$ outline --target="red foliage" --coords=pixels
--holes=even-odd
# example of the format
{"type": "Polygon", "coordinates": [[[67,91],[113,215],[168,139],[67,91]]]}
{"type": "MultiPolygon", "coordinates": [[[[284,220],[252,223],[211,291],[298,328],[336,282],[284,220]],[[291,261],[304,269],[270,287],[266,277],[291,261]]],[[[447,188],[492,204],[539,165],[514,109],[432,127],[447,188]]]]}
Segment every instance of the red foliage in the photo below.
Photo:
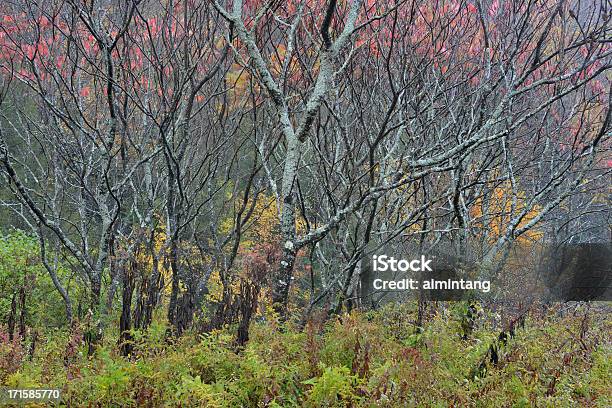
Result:
{"type": "Polygon", "coordinates": [[[24,356],[24,351],[19,336],[14,336],[13,340],[11,340],[8,332],[4,327],[0,326],[0,381],[4,381],[7,376],[17,371],[21,366],[22,360],[24,356]]]}
{"type": "Polygon", "coordinates": [[[261,282],[272,270],[277,264],[281,257],[281,253],[278,243],[273,243],[266,242],[255,244],[253,248],[245,254],[243,256],[242,260],[247,274],[250,279],[255,282],[261,282]]]}

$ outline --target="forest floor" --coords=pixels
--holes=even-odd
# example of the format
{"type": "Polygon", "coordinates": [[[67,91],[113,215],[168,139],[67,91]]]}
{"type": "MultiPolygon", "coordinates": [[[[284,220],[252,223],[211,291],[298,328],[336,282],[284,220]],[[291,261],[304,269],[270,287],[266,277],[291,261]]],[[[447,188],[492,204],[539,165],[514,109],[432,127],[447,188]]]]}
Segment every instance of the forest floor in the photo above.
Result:
{"type": "Polygon", "coordinates": [[[27,342],[0,340],[0,384],[13,389],[31,388],[60,389],[62,405],[98,407],[174,406],[237,407],[441,407],[462,406],[485,407],[537,407],[612,406],[610,304],[588,305],[562,305],[533,309],[528,314],[503,317],[500,312],[470,311],[464,302],[431,306],[420,330],[415,330],[416,304],[390,304],[377,311],[357,312],[327,320],[313,318],[302,330],[290,323],[281,328],[274,322],[257,321],[251,324],[250,339],[244,348],[235,347],[235,326],[205,334],[190,332],[172,341],[168,340],[162,317],[156,318],[146,334],[134,332],[133,353],[127,358],[118,354],[117,333],[106,333],[103,344],[89,357],[79,329],[46,331],[38,336],[33,355],[27,342]]]}

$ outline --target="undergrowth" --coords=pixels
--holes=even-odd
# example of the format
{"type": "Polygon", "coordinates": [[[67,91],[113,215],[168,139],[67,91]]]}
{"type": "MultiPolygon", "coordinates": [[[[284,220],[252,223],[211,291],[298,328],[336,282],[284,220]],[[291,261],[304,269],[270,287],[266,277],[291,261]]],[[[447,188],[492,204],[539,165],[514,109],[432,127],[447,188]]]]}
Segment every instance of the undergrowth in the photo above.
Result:
{"type": "Polygon", "coordinates": [[[256,322],[251,325],[250,340],[244,348],[237,348],[234,341],[235,327],[229,327],[203,335],[189,332],[178,339],[165,338],[166,328],[159,317],[146,333],[134,332],[134,353],[126,358],[119,355],[115,337],[108,332],[103,343],[90,358],[76,327],[72,333],[58,329],[41,334],[35,355],[29,357],[20,343],[0,337],[0,379],[3,386],[14,388],[58,388],[62,390],[62,402],[70,406],[115,407],[166,406],[247,407],[437,407],[460,406],[487,407],[530,407],[611,406],[609,320],[606,313],[579,313],[562,316],[554,308],[542,313],[527,315],[524,325],[501,343],[499,316],[482,312],[468,337],[463,333],[461,316],[464,305],[459,303],[438,308],[418,331],[411,322],[415,319],[414,305],[390,305],[376,312],[356,312],[323,322],[310,321],[302,330],[289,324],[280,331],[276,323],[256,322]],[[496,346],[496,362],[490,356],[492,344],[496,346]]]}

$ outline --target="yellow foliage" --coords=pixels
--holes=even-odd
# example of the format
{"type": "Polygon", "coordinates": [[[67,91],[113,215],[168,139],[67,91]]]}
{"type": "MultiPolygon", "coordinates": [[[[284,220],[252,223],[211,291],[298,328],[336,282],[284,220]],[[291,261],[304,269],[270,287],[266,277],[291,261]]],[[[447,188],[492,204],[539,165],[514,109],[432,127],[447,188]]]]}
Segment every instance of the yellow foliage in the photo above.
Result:
{"type": "MultiPolygon", "coordinates": [[[[263,251],[266,246],[276,246],[278,241],[280,224],[278,203],[274,196],[260,194],[254,204],[251,200],[246,205],[247,210],[254,205],[252,214],[243,234],[233,271],[230,286],[233,295],[239,294],[240,288],[240,280],[235,278],[240,276],[245,277],[247,267],[243,261],[245,257],[255,251],[263,251]]],[[[223,285],[220,277],[219,270],[214,270],[209,281],[207,299],[212,302],[218,302],[222,300],[223,292],[223,285]]],[[[259,310],[265,315],[272,312],[270,300],[271,296],[269,288],[262,287],[259,297],[259,310]]],[[[233,215],[228,215],[220,224],[219,230],[223,233],[228,233],[234,228],[235,220],[233,215]]],[[[296,222],[296,229],[298,234],[306,233],[306,224],[303,218],[297,217],[296,222]]],[[[303,271],[296,267],[295,274],[296,280],[303,271]]],[[[268,269],[272,271],[278,265],[270,264],[268,269]]],[[[235,206],[242,205],[238,201],[235,206]]],[[[301,250],[298,257],[303,255],[301,250]]]]}
{"type": "MultiPolygon", "coordinates": [[[[279,218],[280,210],[279,212],[277,201],[274,196],[264,195],[260,195],[257,200],[251,219],[251,223],[249,229],[246,234],[248,238],[243,247],[250,248],[253,242],[262,243],[271,243],[276,241],[278,237],[280,223],[279,218]]],[[[296,231],[299,235],[306,232],[306,224],[303,218],[298,216],[295,221],[296,231]]],[[[250,201],[246,207],[250,207],[251,203],[250,201]]]]}
{"type": "Polygon", "coordinates": [[[249,237],[257,242],[272,242],[277,235],[279,226],[278,207],[275,197],[266,195],[260,195],[257,200],[252,216],[252,223],[248,235],[249,237]]]}
{"type": "MultiPolygon", "coordinates": [[[[172,278],[172,272],[170,267],[170,263],[167,234],[165,225],[162,223],[157,226],[153,232],[153,254],[147,243],[151,236],[151,231],[148,229],[143,229],[140,233],[142,237],[140,242],[137,242],[133,252],[133,259],[138,266],[139,270],[150,272],[153,270],[153,255],[155,254],[158,259],[158,270],[162,277],[164,282],[171,282],[172,278]]],[[[188,241],[180,241],[179,246],[182,255],[180,259],[181,263],[189,261],[190,265],[194,266],[199,264],[204,265],[211,262],[212,258],[208,255],[201,255],[196,245],[188,241]]],[[[170,295],[171,286],[166,284],[163,290],[165,295],[170,295]]],[[[180,281],[179,286],[180,291],[186,291],[184,284],[180,281]]],[[[135,243],[133,239],[125,247],[135,243]]]]}
{"type": "MultiPolygon", "coordinates": [[[[257,81],[251,81],[251,74],[245,68],[238,64],[234,63],[226,75],[225,80],[228,91],[228,106],[230,110],[233,110],[244,104],[248,107],[252,105],[252,97],[249,95],[251,91],[256,95],[260,95],[260,87],[257,81]]],[[[221,104],[216,108],[221,110],[221,104]]]]}
{"type": "MultiPolygon", "coordinates": [[[[164,224],[160,224],[153,232],[153,249],[158,256],[159,261],[158,266],[159,272],[163,278],[164,282],[169,282],[171,279],[171,271],[167,262],[165,262],[165,247],[167,239],[166,229],[164,224]]],[[[139,267],[149,271],[153,271],[153,256],[147,246],[143,242],[136,245],[138,245],[134,252],[134,258],[139,267]]],[[[148,239],[151,235],[150,230],[143,230],[141,233],[148,239]]],[[[170,287],[168,285],[165,289],[166,294],[169,294],[170,287]]]]}
{"type": "MultiPolygon", "coordinates": [[[[470,210],[470,215],[476,222],[476,226],[487,231],[489,240],[495,241],[505,233],[510,221],[517,216],[525,209],[527,204],[526,194],[523,190],[516,193],[516,205],[513,212],[512,209],[513,193],[509,182],[495,188],[487,203],[481,196],[476,200],[475,204],[470,210]]],[[[516,239],[520,243],[529,243],[537,241],[541,239],[543,234],[540,230],[534,227],[529,230],[516,239]]],[[[526,225],[536,217],[541,209],[540,205],[534,205],[523,218],[517,227],[519,229],[526,225]]]]}

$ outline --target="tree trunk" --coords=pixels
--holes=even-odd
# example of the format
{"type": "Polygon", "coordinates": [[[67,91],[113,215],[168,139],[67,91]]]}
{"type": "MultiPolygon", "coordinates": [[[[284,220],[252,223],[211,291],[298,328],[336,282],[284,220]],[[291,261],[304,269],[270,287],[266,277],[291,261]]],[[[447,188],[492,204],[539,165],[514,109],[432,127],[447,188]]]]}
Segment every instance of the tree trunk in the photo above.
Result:
{"type": "Polygon", "coordinates": [[[130,331],[132,327],[131,314],[131,306],[134,287],[134,278],[137,266],[136,262],[130,262],[130,266],[128,268],[124,268],[123,279],[122,310],[120,318],[120,333],[119,342],[121,355],[128,356],[132,353],[132,337],[130,331]]]}
{"type": "Polygon", "coordinates": [[[101,283],[99,275],[94,275],[91,279],[91,287],[90,310],[89,316],[90,320],[88,329],[86,335],[85,335],[88,346],[88,355],[93,355],[96,347],[102,339],[102,329],[100,311],[101,302],[100,304],[101,283]]]}
{"type": "Polygon", "coordinates": [[[26,298],[25,281],[23,286],[20,288],[19,305],[20,309],[19,324],[19,335],[22,340],[25,338],[26,330],[26,325],[25,321],[26,317],[26,298]]]}
{"type": "Polygon", "coordinates": [[[260,290],[259,285],[242,280],[241,283],[241,293],[238,299],[239,305],[240,321],[237,332],[237,339],[236,341],[239,348],[242,348],[249,341],[249,328],[252,316],[257,309],[257,302],[260,290]]]}
{"type": "Polygon", "coordinates": [[[13,342],[14,336],[15,325],[16,319],[16,306],[17,308],[16,299],[16,293],[14,292],[12,297],[11,306],[8,317],[8,328],[9,340],[13,342]]]}
{"type": "Polygon", "coordinates": [[[288,146],[282,181],[282,206],[281,221],[282,255],[278,271],[273,282],[272,299],[274,309],[283,321],[286,317],[289,290],[293,277],[293,270],[297,252],[295,245],[296,231],[295,220],[295,199],[294,186],[296,182],[297,174],[297,168],[299,160],[299,148],[300,142],[292,130],[288,128],[285,132],[288,146]]]}
{"type": "Polygon", "coordinates": [[[176,315],[178,298],[179,286],[179,272],[177,256],[178,256],[177,244],[174,238],[171,238],[170,262],[172,281],[170,301],[169,300],[168,319],[169,323],[176,329],[176,315]]]}

